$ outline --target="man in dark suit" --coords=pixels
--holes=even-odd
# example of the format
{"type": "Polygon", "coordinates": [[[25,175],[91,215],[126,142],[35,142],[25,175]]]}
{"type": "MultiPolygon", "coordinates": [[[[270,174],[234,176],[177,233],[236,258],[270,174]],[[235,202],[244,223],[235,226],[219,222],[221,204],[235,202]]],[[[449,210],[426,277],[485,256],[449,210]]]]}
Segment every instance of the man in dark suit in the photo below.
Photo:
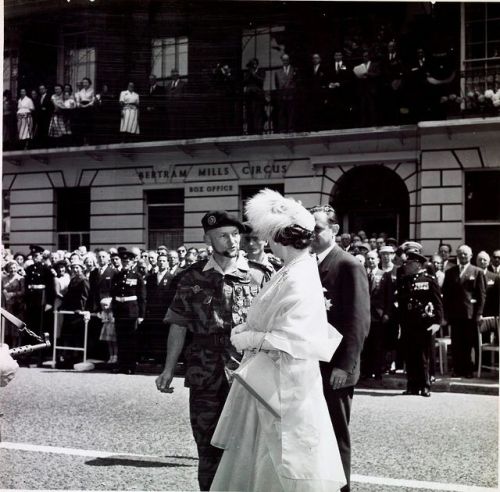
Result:
{"type": "Polygon", "coordinates": [[[39,87],[39,98],[38,103],[35,109],[37,128],[37,134],[38,146],[42,148],[48,146],[48,131],[54,107],[49,94],[48,94],[46,86],[42,84],[39,87]]]}
{"type": "Polygon", "coordinates": [[[339,230],[336,214],[331,206],[316,206],[311,211],[316,220],[315,235],[312,246],[318,257],[319,271],[322,284],[325,289],[325,297],[332,303],[327,312],[328,321],[343,335],[342,342],[329,363],[321,363],[324,393],[329,410],[348,484],[341,491],[346,492],[350,491],[350,474],[351,452],[350,437],[348,428],[354,389],[360,374],[360,354],[370,327],[370,298],[366,271],[359,261],[336,245],[335,238],[339,230]]]}
{"type": "Polygon", "coordinates": [[[297,73],[294,67],[290,63],[289,55],[283,54],[281,58],[283,67],[275,73],[275,85],[277,93],[278,109],[278,132],[291,132],[294,130],[297,80],[297,73]]]}
{"type": "MultiPolygon", "coordinates": [[[[98,266],[89,273],[89,295],[87,303],[87,310],[93,313],[97,313],[101,311],[101,301],[102,299],[111,297],[110,291],[113,277],[116,271],[110,264],[110,257],[107,251],[100,249],[96,254],[98,266]]],[[[105,355],[105,347],[100,348],[99,338],[102,326],[101,320],[94,315],[89,322],[88,333],[89,346],[88,353],[91,358],[102,359],[105,355]]]]}
{"type": "Polygon", "coordinates": [[[348,122],[352,96],[352,84],[353,80],[351,71],[347,67],[343,59],[343,53],[338,49],[334,54],[334,63],[329,73],[328,94],[328,103],[329,121],[333,128],[345,128],[348,122]]]}
{"type": "MultiPolygon", "coordinates": [[[[169,306],[172,297],[171,286],[175,273],[171,273],[167,255],[159,254],[157,261],[157,270],[150,273],[145,277],[146,291],[146,304],[145,319],[140,328],[140,342],[142,357],[146,359],[153,358],[159,363],[163,363],[166,350],[166,328],[163,321],[169,306]]],[[[176,251],[173,252],[177,255],[176,251]]]]}
{"type": "Polygon", "coordinates": [[[184,111],[186,86],[186,82],[180,79],[179,71],[176,69],[171,69],[171,77],[166,86],[165,91],[166,95],[168,127],[169,137],[175,139],[179,139],[184,137],[185,122],[184,111]]]}
{"type": "Polygon", "coordinates": [[[322,64],[320,55],[316,53],[312,55],[312,65],[307,76],[307,94],[309,105],[309,119],[308,130],[315,131],[319,131],[326,128],[326,116],[327,88],[328,80],[327,73],[322,64]]]}
{"type": "Polygon", "coordinates": [[[445,272],[449,269],[456,265],[456,262],[451,259],[450,256],[452,252],[452,248],[450,244],[445,243],[441,243],[439,247],[439,254],[441,257],[443,261],[443,271],[445,272]]]}
{"type": "Polygon", "coordinates": [[[370,52],[364,50],[363,57],[363,63],[355,68],[355,73],[358,80],[358,93],[361,122],[362,126],[373,126],[378,124],[379,120],[378,112],[379,108],[380,87],[381,77],[381,71],[380,64],[372,59],[370,52]]]}
{"type": "Polygon", "coordinates": [[[147,92],[142,98],[142,104],[145,109],[141,115],[143,124],[141,125],[148,137],[154,140],[164,137],[163,132],[163,122],[165,115],[165,88],[157,84],[157,77],[152,73],[149,78],[149,86],[147,92]]]}
{"type": "Polygon", "coordinates": [[[457,256],[459,264],[446,271],[442,290],[445,318],[451,326],[452,352],[454,372],[457,376],[472,377],[473,369],[471,358],[472,347],[476,347],[477,354],[477,337],[478,323],[481,323],[486,294],[486,279],[481,269],[470,264],[472,256],[472,249],[466,245],[462,245],[457,250],[457,256]]]}
{"type": "Polygon", "coordinates": [[[489,270],[490,264],[490,257],[487,252],[482,251],[478,253],[476,260],[476,265],[484,272],[486,283],[486,297],[483,312],[483,317],[489,317],[493,316],[497,317],[500,316],[500,276],[489,270]]]}
{"type": "Polygon", "coordinates": [[[496,274],[496,275],[500,275],[500,249],[494,250],[491,259],[491,263],[488,268],[489,271],[496,274]]]}
{"type": "Polygon", "coordinates": [[[264,69],[259,67],[259,60],[253,57],[247,64],[247,68],[244,74],[243,83],[243,88],[246,114],[247,134],[262,134],[264,126],[264,106],[265,102],[264,83],[266,74],[264,69]]]}
{"type": "Polygon", "coordinates": [[[403,102],[403,65],[399,53],[396,48],[396,42],[390,41],[387,46],[387,52],[384,56],[382,62],[383,92],[383,103],[384,123],[389,125],[400,124],[401,109],[403,102]]]}

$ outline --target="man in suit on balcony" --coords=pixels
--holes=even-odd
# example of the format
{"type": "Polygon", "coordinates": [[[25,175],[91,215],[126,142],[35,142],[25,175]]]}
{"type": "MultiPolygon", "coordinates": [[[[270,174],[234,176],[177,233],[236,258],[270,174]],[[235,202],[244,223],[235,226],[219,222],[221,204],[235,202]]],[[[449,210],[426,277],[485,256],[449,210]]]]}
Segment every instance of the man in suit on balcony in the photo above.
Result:
{"type": "Polygon", "coordinates": [[[183,113],[185,108],[185,102],[186,82],[180,79],[179,71],[176,69],[171,69],[171,77],[167,84],[165,89],[167,106],[166,111],[167,113],[169,137],[173,139],[180,139],[185,137],[185,117],[183,113]]]}
{"type": "Polygon", "coordinates": [[[283,54],[281,58],[283,65],[281,69],[275,73],[275,85],[277,93],[278,111],[278,125],[277,132],[293,132],[294,128],[295,120],[296,92],[297,86],[297,73],[295,69],[290,63],[289,55],[283,54]]]}
{"type": "Polygon", "coordinates": [[[328,75],[322,63],[321,56],[316,52],[312,57],[312,66],[309,70],[307,81],[309,108],[309,130],[315,131],[319,131],[326,128],[326,113],[327,93],[328,75]]]}
{"type": "Polygon", "coordinates": [[[351,450],[349,424],[354,388],[360,376],[360,356],[364,342],[370,328],[370,297],[366,270],[356,258],[343,250],[336,244],[335,238],[339,230],[336,214],[332,207],[328,205],[314,207],[310,210],[316,219],[315,236],[312,244],[313,250],[317,254],[320,277],[325,293],[328,321],[344,336],[330,363],[320,363],[325,398],[328,406],[348,484],[340,490],[344,492],[350,491],[350,476],[351,450]]]}
{"type": "Polygon", "coordinates": [[[154,140],[166,137],[165,136],[163,130],[164,125],[162,123],[164,120],[165,114],[165,88],[157,84],[157,77],[152,73],[149,78],[149,86],[147,90],[147,93],[142,96],[142,101],[145,108],[142,114],[143,123],[142,127],[148,137],[154,140]]]}
{"type": "Polygon", "coordinates": [[[353,80],[352,73],[347,67],[343,59],[343,54],[340,50],[336,50],[334,54],[334,62],[329,74],[328,91],[328,102],[329,120],[333,128],[341,128],[345,127],[348,121],[352,97],[352,84],[353,80]]]}
{"type": "Polygon", "coordinates": [[[457,250],[457,256],[459,263],[446,271],[442,290],[445,316],[446,319],[451,326],[452,350],[454,372],[457,376],[472,377],[473,369],[471,354],[472,348],[476,347],[477,354],[477,336],[478,324],[481,322],[486,295],[486,281],[483,271],[478,267],[471,265],[472,251],[468,245],[462,245],[457,250]]]}

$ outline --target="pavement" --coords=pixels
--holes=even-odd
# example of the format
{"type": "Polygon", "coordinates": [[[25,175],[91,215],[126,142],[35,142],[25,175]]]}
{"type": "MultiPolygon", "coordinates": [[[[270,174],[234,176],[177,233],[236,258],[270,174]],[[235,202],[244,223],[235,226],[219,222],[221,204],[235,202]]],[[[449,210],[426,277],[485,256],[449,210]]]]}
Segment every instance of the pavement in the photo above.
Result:
{"type": "MultiPolygon", "coordinates": [[[[166,395],[156,391],[153,374],[122,375],[101,371],[81,372],[22,367],[13,381],[0,391],[0,434],[0,488],[23,490],[163,490],[196,490],[197,455],[189,424],[188,405],[189,394],[180,376],[174,379],[174,393],[166,395]]],[[[410,492],[428,490],[463,492],[493,492],[498,489],[498,397],[490,395],[437,392],[429,398],[402,396],[400,389],[358,388],[354,397],[351,419],[353,492],[410,492]]],[[[400,384],[405,379],[397,375],[400,384]]]]}

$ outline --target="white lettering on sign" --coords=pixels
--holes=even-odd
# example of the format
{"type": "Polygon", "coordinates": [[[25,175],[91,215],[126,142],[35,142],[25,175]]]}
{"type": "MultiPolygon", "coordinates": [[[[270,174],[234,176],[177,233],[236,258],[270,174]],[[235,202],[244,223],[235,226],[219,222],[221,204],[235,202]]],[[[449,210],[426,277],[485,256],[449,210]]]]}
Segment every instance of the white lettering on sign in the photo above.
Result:
{"type": "Polygon", "coordinates": [[[196,186],[189,186],[188,191],[189,194],[195,194],[216,193],[225,193],[233,191],[233,185],[225,184],[218,184],[220,185],[196,186]]]}

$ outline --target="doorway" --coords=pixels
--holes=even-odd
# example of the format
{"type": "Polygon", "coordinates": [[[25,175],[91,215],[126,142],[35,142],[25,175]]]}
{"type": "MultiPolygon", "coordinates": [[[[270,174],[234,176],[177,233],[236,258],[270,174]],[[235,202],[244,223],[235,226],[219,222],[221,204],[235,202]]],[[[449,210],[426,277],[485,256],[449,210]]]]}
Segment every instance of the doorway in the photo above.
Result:
{"type": "Polygon", "coordinates": [[[362,229],[368,235],[384,233],[389,237],[394,237],[400,242],[407,239],[409,234],[409,194],[405,184],[397,173],[381,165],[358,166],[346,172],[335,185],[332,191],[330,203],[336,211],[341,227],[341,232],[356,233],[362,229]]]}

